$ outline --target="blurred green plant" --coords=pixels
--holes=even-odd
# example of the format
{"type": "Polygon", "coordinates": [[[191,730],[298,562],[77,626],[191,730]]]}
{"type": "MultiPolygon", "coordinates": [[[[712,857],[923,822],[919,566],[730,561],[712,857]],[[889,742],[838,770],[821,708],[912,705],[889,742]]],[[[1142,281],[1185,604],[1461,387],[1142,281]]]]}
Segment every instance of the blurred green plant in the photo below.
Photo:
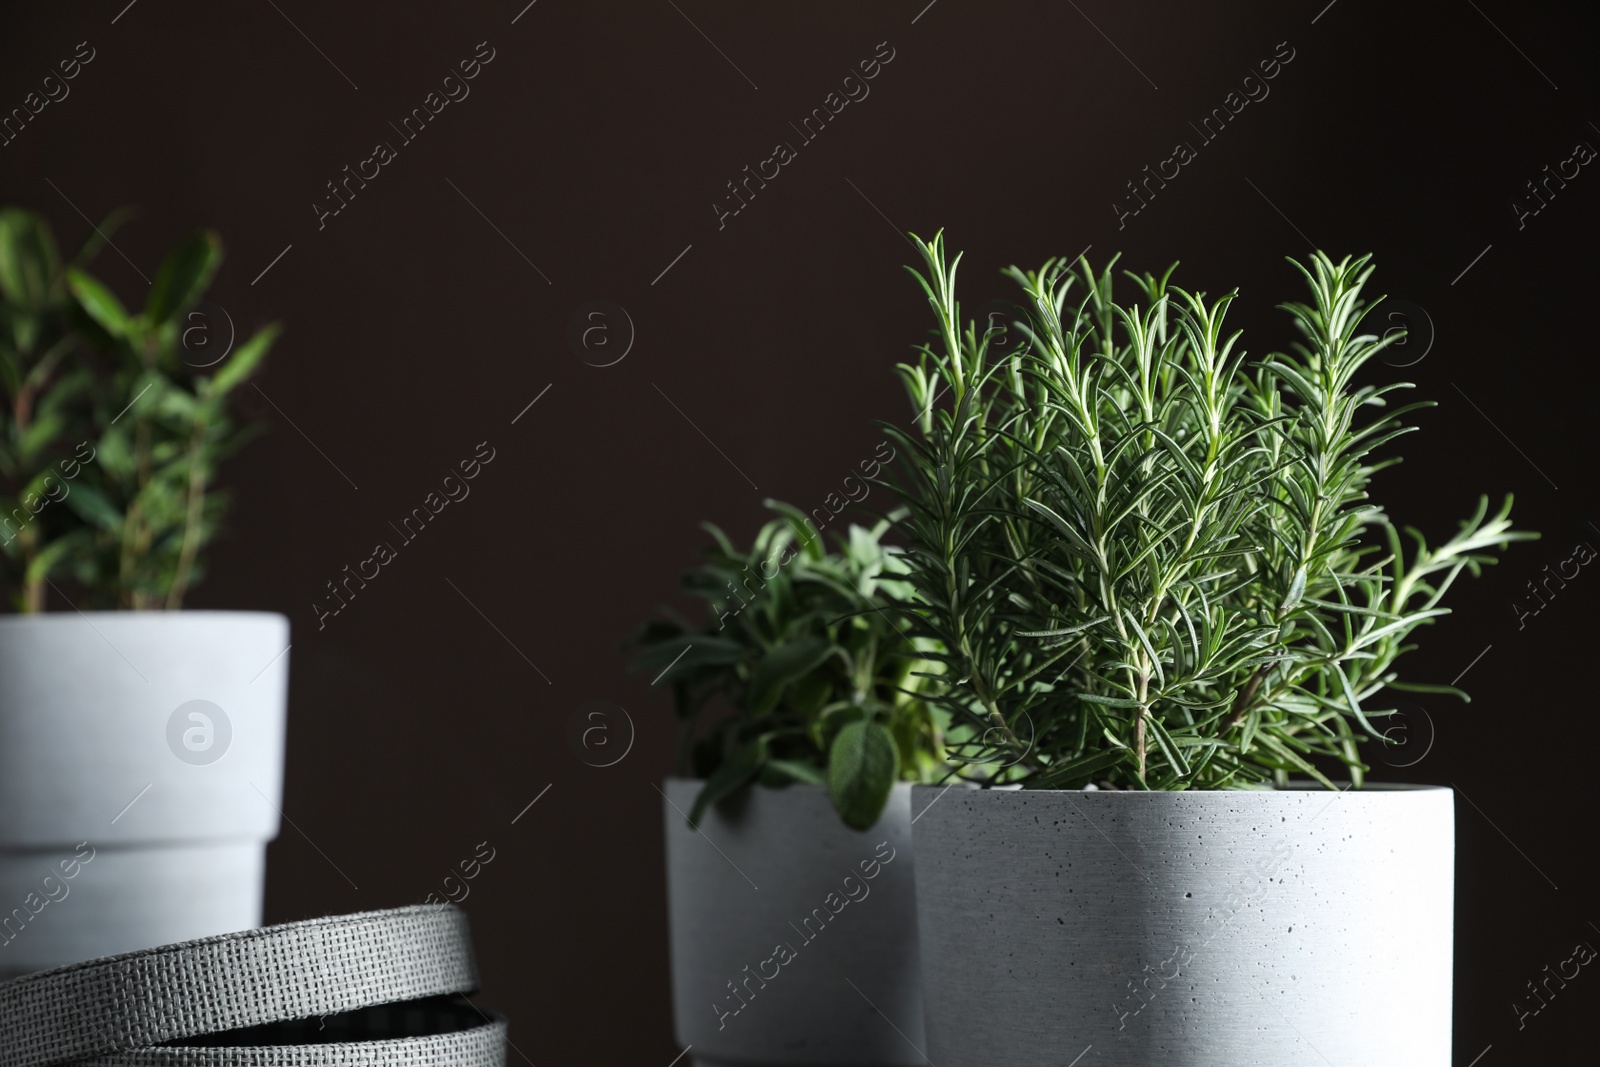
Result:
{"type": "Polygon", "coordinates": [[[884,606],[904,594],[898,578],[904,569],[897,549],[882,542],[889,521],[868,529],[853,524],[830,551],[799,509],[768,499],[766,505],[782,516],[762,526],[749,551],[739,551],[716,526],[703,524],[713,539],[705,562],[684,575],[683,588],[709,605],[706,622],[695,624],[666,608],[627,644],[637,650],[629,669],[668,679],[680,722],[679,773],[706,779],[689,817],[696,824],[710,805],[726,801],[755,783],[775,787],[800,782],[826,785],[845,824],[862,831],[877,822],[896,780],[933,781],[949,773],[940,716],[919,694],[933,665],[884,606]],[[706,723],[708,707],[723,713],[706,723]]]}
{"type": "Polygon", "coordinates": [[[223,257],[220,239],[207,231],[186,239],[161,265],[142,309],[130,311],[85,268],[121,220],[114,215],[72,260],[63,262],[47,222],[23,209],[0,208],[0,507],[0,535],[5,583],[16,611],[43,611],[53,576],[67,578],[81,590],[81,608],[176,609],[204,572],[203,550],[216,534],[228,501],[215,487],[217,466],[258,428],[235,426],[228,410],[229,395],[255,372],[279,332],[269,325],[234,347],[216,366],[196,367],[185,361],[184,334],[223,257]]]}
{"type": "Polygon", "coordinates": [[[1286,783],[1292,773],[1333,785],[1315,759],[1335,761],[1360,785],[1367,769],[1360,746],[1387,743],[1382,726],[1391,690],[1462,693],[1452,687],[1403,683],[1393,666],[1414,629],[1448,612],[1439,602],[1462,570],[1475,575],[1510,543],[1538,536],[1510,528],[1510,499],[1491,517],[1486,497],[1454,536],[1432,549],[1415,529],[1398,530],[1366,493],[1374,473],[1399,459],[1374,460],[1374,451],[1413,428],[1403,420],[1423,402],[1393,408],[1390,396],[1410,384],[1356,384],[1362,366],[1403,334],[1379,337],[1362,329],[1370,256],[1336,261],[1319,252],[1301,266],[1313,300],[1284,304],[1302,341],[1251,363],[1222,323],[1237,290],[1214,300],[1169,285],[1170,275],[1128,275],[1139,293],[1135,303],[1115,302],[1112,271],[1053,259],[1037,272],[1007,271],[1023,290],[1021,352],[991,353],[989,332],[963,322],[941,236],[919,244],[928,274],[913,271],[937,316],[937,342],[900,369],[918,419],[911,432],[889,426],[903,460],[888,482],[904,503],[906,605],[898,617],[944,666],[922,697],[958,722],[992,729],[1013,757],[991,780],[1067,789],[1093,783],[1136,789],[1234,788],[1286,783]]]}

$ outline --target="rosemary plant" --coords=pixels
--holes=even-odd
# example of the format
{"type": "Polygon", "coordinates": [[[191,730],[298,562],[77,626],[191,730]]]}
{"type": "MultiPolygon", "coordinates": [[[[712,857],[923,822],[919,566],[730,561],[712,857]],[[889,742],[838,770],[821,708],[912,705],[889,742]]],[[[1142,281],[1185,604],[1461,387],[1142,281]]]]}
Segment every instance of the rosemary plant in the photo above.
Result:
{"type": "Polygon", "coordinates": [[[200,329],[189,317],[210,283],[223,255],[217,235],[203,231],[186,240],[161,265],[143,308],[131,311],[84,268],[115,224],[108,220],[73,261],[63,263],[46,222],[29,213],[11,207],[0,212],[0,515],[0,568],[17,611],[42,611],[55,576],[74,583],[80,607],[147,609],[180,607],[187,591],[203,576],[203,550],[218,530],[227,499],[214,488],[218,464],[251,434],[234,425],[228,410],[229,394],[253,374],[277,335],[270,325],[235,346],[225,359],[192,366],[184,337],[200,329]]]}
{"type": "Polygon", "coordinates": [[[1510,528],[1510,497],[1492,516],[1485,497],[1455,535],[1432,549],[1414,529],[1398,530],[1366,493],[1375,472],[1398,459],[1375,459],[1375,450],[1414,428],[1404,418],[1425,403],[1392,406],[1393,394],[1410,386],[1359,384],[1360,368],[1400,335],[1383,338],[1361,331],[1370,256],[1336,261],[1319,252],[1298,267],[1312,299],[1283,304],[1301,337],[1290,349],[1250,362],[1223,321],[1237,291],[1213,299],[1171,285],[1172,268],[1159,276],[1127,274],[1137,299],[1118,304],[1111,269],[1053,259],[1037,271],[1008,270],[1021,288],[1023,351],[992,359],[987,335],[962,319],[941,235],[920,244],[928,273],[914,271],[937,317],[937,341],[900,370],[918,417],[912,431],[891,429],[905,458],[890,482],[905,504],[907,624],[942,665],[925,696],[958,722],[989,730],[1012,755],[1005,768],[979,768],[979,776],[1036,787],[1233,788],[1283,784],[1294,774],[1333,786],[1327,772],[1341,764],[1357,786],[1367,769],[1362,747],[1382,743],[1386,699],[1394,690],[1464,694],[1452,687],[1404,682],[1394,667],[1414,629],[1447,612],[1439,601],[1462,570],[1476,575],[1508,543],[1537,536],[1510,528]]]}
{"type": "Polygon", "coordinates": [[[669,679],[681,728],[679,773],[707,779],[689,816],[696,824],[708,806],[734,797],[755,782],[774,787],[800,782],[828,785],[835,808],[845,823],[860,831],[878,821],[896,779],[933,780],[943,771],[943,749],[938,715],[920,695],[930,663],[921,660],[915,641],[885,608],[905,594],[896,577],[904,570],[897,550],[880,540],[890,524],[886,520],[869,529],[852,525],[830,550],[799,509],[770,500],[766,504],[782,516],[763,525],[749,551],[738,550],[716,526],[704,524],[713,540],[704,563],[684,575],[684,588],[709,606],[705,622],[693,623],[666,609],[629,642],[638,650],[630,669],[669,679]],[[723,715],[703,723],[708,708],[723,715]]]}

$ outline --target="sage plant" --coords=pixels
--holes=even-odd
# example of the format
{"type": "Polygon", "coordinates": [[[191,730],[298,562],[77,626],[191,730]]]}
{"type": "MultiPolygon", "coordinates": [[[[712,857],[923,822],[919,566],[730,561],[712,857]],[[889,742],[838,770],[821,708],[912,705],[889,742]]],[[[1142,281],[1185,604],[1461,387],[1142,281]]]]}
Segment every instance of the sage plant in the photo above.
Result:
{"type": "Polygon", "coordinates": [[[697,824],[708,806],[731,799],[756,783],[774,787],[805,783],[827,786],[835,808],[846,825],[863,831],[879,820],[896,780],[937,781],[946,773],[943,721],[918,694],[932,665],[921,657],[921,645],[890,609],[903,600],[899,550],[882,542],[888,519],[866,528],[852,524],[829,544],[802,510],[769,499],[778,516],[761,527],[748,551],[737,547],[715,525],[703,524],[712,541],[703,563],[684,575],[684,589],[707,604],[703,622],[689,620],[666,608],[628,643],[636,652],[630,667],[670,686],[680,724],[679,773],[705,778],[689,818],[697,824]]]}

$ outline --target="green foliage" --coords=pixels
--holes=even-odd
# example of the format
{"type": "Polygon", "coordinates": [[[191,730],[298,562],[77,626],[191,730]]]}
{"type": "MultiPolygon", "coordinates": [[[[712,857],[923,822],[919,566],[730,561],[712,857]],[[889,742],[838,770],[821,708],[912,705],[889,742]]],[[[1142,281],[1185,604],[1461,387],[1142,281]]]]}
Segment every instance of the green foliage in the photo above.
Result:
{"type": "Polygon", "coordinates": [[[889,522],[868,529],[852,525],[830,550],[798,509],[770,500],[766,504],[782,516],[763,525],[748,552],[738,550],[716,526],[705,526],[713,539],[706,562],[684,575],[684,588],[709,606],[705,622],[696,625],[667,610],[629,642],[637,650],[630,667],[670,683],[681,724],[680,773],[707,779],[690,816],[696,823],[709,805],[729,799],[751,785],[826,784],[843,821],[859,830],[877,822],[896,779],[935,780],[946,770],[941,720],[920,694],[929,666],[914,641],[884,608],[907,593],[896,577],[905,570],[896,549],[881,542],[889,522]]]}
{"type": "Polygon", "coordinates": [[[1410,386],[1357,384],[1360,368],[1399,336],[1380,338],[1361,330],[1369,257],[1334,261],[1319,252],[1301,270],[1313,299],[1284,305],[1302,340],[1250,363],[1223,321],[1236,291],[1211,300],[1168,284],[1172,275],[1128,275],[1139,295],[1133,303],[1116,303],[1111,270],[1052,260],[1037,272],[1007,271],[1023,290],[1024,351],[993,358],[988,335],[962,319],[941,237],[920,244],[929,273],[914,272],[938,318],[937,342],[900,370],[918,417],[914,431],[891,429],[904,460],[890,482],[905,503],[906,582],[914,590],[901,617],[943,666],[926,696],[956,722],[989,729],[1011,759],[991,779],[1070,789],[1093,781],[1137,789],[1247,788],[1302,775],[1332,785],[1317,760],[1342,764],[1357,785],[1367,769],[1360,746],[1380,743],[1387,690],[1403,687],[1393,666],[1414,629],[1447,612],[1438,603],[1458,574],[1494,561],[1490,551],[1536,535],[1511,530],[1509,497],[1491,518],[1486,497],[1454,536],[1432,549],[1415,530],[1398,531],[1367,494],[1379,447],[1412,429],[1403,419],[1422,404],[1392,406],[1392,395],[1410,386]]]}
{"type": "Polygon", "coordinates": [[[227,501],[214,487],[218,464],[251,434],[235,426],[228,411],[230,394],[253,375],[277,335],[277,326],[268,326],[239,344],[216,366],[196,367],[183,360],[190,313],[204,295],[222,259],[217,235],[203,231],[182,243],[160,267],[143,308],[131,310],[84,268],[115,225],[115,216],[71,263],[63,263],[46,222],[28,212],[9,207],[0,211],[0,550],[0,568],[18,611],[41,611],[55,576],[71,581],[81,591],[78,607],[178,608],[187,590],[203,576],[203,550],[217,532],[227,501]]]}
{"type": "Polygon", "coordinates": [[[893,733],[880,722],[860,720],[846,724],[838,733],[828,751],[828,787],[833,804],[845,823],[856,830],[865,830],[875,823],[885,806],[894,782],[898,776],[898,757],[893,733]]]}

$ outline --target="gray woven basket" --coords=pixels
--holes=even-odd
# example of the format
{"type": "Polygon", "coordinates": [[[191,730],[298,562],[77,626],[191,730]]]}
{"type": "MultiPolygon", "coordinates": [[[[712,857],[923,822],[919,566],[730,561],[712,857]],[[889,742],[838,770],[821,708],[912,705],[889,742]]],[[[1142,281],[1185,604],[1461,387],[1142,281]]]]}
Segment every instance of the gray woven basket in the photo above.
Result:
{"type": "Polygon", "coordinates": [[[361,1011],[327,1019],[302,1020],[299,1024],[274,1024],[221,1035],[204,1045],[145,1047],[79,1062],[75,1067],[362,1067],[504,1067],[507,1027],[502,1019],[483,1016],[468,1004],[415,1002],[361,1011]]]}
{"type": "Polygon", "coordinates": [[[505,1023],[450,997],[475,991],[478,982],[464,914],[453,907],[428,905],[290,923],[89,961],[0,983],[0,1067],[49,1067],[90,1063],[106,1067],[252,1067],[405,1064],[409,1067],[499,1067],[504,1064],[505,1023]]]}

